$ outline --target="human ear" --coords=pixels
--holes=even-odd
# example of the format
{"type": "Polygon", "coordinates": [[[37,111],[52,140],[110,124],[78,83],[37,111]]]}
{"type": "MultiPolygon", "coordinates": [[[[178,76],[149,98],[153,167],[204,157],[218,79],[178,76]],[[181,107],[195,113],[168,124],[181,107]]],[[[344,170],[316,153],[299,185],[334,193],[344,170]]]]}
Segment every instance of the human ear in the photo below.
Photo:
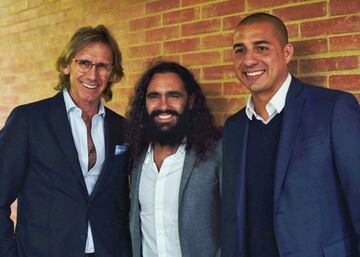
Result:
{"type": "Polygon", "coordinates": [[[284,48],[284,54],[287,65],[291,60],[293,55],[294,49],[293,45],[289,43],[287,43],[284,48]]]}

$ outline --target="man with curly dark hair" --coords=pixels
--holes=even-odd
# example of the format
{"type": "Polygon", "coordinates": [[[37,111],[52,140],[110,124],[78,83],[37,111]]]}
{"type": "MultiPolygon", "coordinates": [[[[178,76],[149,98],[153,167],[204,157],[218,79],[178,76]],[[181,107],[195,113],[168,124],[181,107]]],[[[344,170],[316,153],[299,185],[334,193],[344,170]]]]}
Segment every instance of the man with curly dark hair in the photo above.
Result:
{"type": "Polygon", "coordinates": [[[163,61],[157,63],[144,73],[136,85],[135,93],[131,100],[127,116],[129,120],[129,127],[126,138],[129,144],[132,163],[131,182],[131,200],[130,227],[132,239],[134,257],[155,257],[164,254],[174,257],[191,257],[202,256],[215,257],[219,250],[219,223],[220,193],[219,182],[221,167],[220,129],[215,126],[213,117],[207,107],[205,98],[199,85],[189,70],[177,63],[163,61]]]}

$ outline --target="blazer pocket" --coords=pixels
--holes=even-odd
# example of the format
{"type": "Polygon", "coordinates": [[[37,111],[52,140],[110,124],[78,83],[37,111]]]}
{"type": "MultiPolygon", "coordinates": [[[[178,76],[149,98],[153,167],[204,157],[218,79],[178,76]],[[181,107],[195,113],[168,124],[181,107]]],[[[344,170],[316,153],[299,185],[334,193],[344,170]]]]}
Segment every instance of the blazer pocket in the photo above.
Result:
{"type": "Polygon", "coordinates": [[[335,242],[325,246],[323,250],[324,256],[325,257],[353,257],[357,256],[357,250],[354,238],[348,237],[335,242]]]}

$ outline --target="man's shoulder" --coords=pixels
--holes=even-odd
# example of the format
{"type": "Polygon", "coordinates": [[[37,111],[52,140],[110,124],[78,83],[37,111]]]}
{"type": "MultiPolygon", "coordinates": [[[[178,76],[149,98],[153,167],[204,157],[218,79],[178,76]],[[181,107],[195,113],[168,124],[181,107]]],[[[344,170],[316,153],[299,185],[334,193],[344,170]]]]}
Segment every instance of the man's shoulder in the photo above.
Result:
{"type": "Polygon", "coordinates": [[[60,104],[61,103],[60,100],[61,95],[57,94],[56,95],[48,98],[43,99],[29,103],[23,104],[18,106],[14,108],[13,112],[22,113],[28,113],[35,112],[38,114],[48,111],[50,106],[51,106],[57,102],[60,104]]]}
{"type": "Polygon", "coordinates": [[[122,116],[111,109],[107,107],[105,107],[106,113],[106,114],[109,118],[110,119],[114,121],[122,123],[126,121],[126,119],[122,116]]]}
{"type": "Polygon", "coordinates": [[[306,97],[315,99],[322,98],[334,99],[341,95],[351,95],[350,93],[336,89],[324,87],[324,86],[309,84],[302,82],[294,77],[294,83],[299,84],[300,82],[303,87],[303,92],[306,97]]]}
{"type": "Polygon", "coordinates": [[[224,127],[224,129],[228,129],[228,128],[233,126],[233,125],[246,119],[247,118],[245,110],[246,107],[243,107],[242,109],[228,117],[225,122],[224,127]]]}

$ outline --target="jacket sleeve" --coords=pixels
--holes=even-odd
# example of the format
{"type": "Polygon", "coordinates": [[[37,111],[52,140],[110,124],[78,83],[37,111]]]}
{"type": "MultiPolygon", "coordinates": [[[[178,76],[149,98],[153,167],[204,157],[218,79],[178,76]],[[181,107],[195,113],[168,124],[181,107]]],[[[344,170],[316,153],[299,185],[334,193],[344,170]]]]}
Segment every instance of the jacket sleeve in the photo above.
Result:
{"type": "Polygon", "coordinates": [[[10,206],[16,199],[24,182],[26,174],[27,152],[27,127],[25,114],[20,108],[16,108],[10,115],[4,126],[0,131],[0,256],[5,257],[18,257],[16,246],[14,229],[14,225],[10,217],[11,211],[10,206]]]}
{"type": "Polygon", "coordinates": [[[332,122],[332,142],[332,146],[334,155],[335,165],[345,197],[354,231],[356,235],[358,254],[360,253],[360,207],[359,203],[360,195],[360,108],[355,98],[349,94],[345,93],[340,95],[334,107],[332,122]]]}

